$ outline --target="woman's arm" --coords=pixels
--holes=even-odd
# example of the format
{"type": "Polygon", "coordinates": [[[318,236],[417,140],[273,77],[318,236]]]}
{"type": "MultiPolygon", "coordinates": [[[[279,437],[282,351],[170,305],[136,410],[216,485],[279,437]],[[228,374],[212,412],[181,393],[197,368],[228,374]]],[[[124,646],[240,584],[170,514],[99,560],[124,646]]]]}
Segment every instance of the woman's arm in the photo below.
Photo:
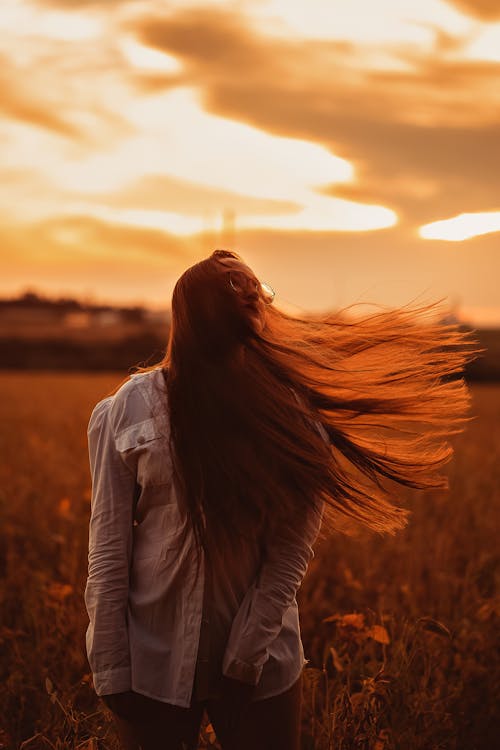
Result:
{"type": "MultiPolygon", "coordinates": [[[[269,657],[268,648],[281,631],[283,615],[293,602],[306,572],[309,563],[314,554],[312,547],[318,536],[322,521],[325,504],[322,500],[309,510],[304,526],[294,530],[288,527],[283,533],[277,535],[267,547],[266,557],[262,566],[258,581],[254,583],[243,600],[233,622],[223,661],[223,674],[228,677],[254,685],[258,683],[265,663],[269,657]]],[[[319,421],[314,421],[314,428],[319,432],[325,443],[329,444],[329,436],[319,421]]],[[[294,393],[296,400],[302,403],[298,395],[294,393]]]]}
{"type": "Polygon", "coordinates": [[[294,530],[289,528],[281,534],[276,535],[268,546],[265,559],[261,568],[259,579],[251,587],[244,598],[233,622],[223,661],[223,675],[254,685],[258,683],[265,663],[269,657],[268,648],[281,631],[283,615],[293,602],[313,554],[312,546],[318,535],[325,503],[321,502],[309,511],[305,525],[294,530]]]}
{"type": "Polygon", "coordinates": [[[132,546],[133,511],[136,480],[130,468],[126,466],[116,448],[109,414],[113,397],[108,397],[97,404],[92,413],[88,427],[88,440],[90,467],[92,482],[91,514],[89,532],[88,577],[85,592],[85,602],[90,622],[86,639],[88,659],[93,673],[94,686],[98,695],[123,692],[130,689],[130,663],[127,621],[127,609],[130,565],[132,546]]]}

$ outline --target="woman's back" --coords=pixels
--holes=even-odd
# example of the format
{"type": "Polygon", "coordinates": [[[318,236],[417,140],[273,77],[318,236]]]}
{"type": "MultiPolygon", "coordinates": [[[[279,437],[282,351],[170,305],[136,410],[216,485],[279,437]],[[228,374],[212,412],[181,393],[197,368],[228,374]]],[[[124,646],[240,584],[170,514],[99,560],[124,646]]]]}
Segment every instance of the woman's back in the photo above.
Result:
{"type": "MultiPolygon", "coordinates": [[[[117,630],[107,620],[105,633],[91,627],[101,588],[112,582],[117,601],[126,589],[128,597],[127,615],[129,663],[119,662],[124,679],[128,670],[133,691],[185,707],[190,703],[196,664],[198,660],[196,695],[217,690],[217,677],[226,674],[261,677],[255,698],[263,698],[287,688],[298,677],[304,662],[299,626],[295,591],[305,571],[319,527],[319,517],[311,516],[311,529],[303,528],[303,538],[277,540],[270,551],[261,538],[240,539],[236,553],[227,549],[214,550],[208,571],[204,557],[198,569],[194,537],[178,499],[170,455],[168,402],[161,368],[132,376],[113,396],[105,399],[95,406],[89,424],[89,447],[94,476],[105,476],[104,464],[115,467],[114,474],[107,473],[111,485],[101,494],[96,486],[90,536],[89,573],[85,599],[91,618],[88,635],[88,648],[98,694],[116,690],[114,668],[106,669],[110,652],[121,649],[116,639],[123,618],[119,607],[116,612],[117,630]],[[274,558],[272,572],[265,567],[270,556],[274,558]],[[105,563],[107,570],[104,580],[100,570],[105,563]],[[281,556],[281,566],[276,567],[276,556],[281,556]]],[[[123,632],[123,654],[127,651],[123,632]]]]}

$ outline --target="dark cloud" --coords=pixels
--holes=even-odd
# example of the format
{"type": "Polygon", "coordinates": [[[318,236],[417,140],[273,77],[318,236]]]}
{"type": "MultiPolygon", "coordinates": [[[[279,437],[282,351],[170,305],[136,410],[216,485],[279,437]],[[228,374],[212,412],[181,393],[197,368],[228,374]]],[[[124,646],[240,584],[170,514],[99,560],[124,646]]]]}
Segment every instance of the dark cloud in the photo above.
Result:
{"type": "Polygon", "coordinates": [[[127,73],[127,86],[134,87],[139,94],[153,94],[157,92],[165,92],[183,85],[190,82],[185,74],[181,73],[172,74],[153,71],[151,72],[141,72],[131,69],[127,73]]]}
{"type": "MultiPolygon", "coordinates": [[[[394,208],[410,223],[425,223],[466,211],[500,210],[500,200],[496,187],[500,165],[500,157],[496,148],[500,134],[497,126],[484,127],[473,130],[466,128],[425,128],[409,125],[395,125],[392,129],[388,123],[378,128],[372,123],[370,133],[369,162],[361,173],[359,185],[333,186],[331,191],[334,195],[370,202],[381,202],[394,208]]],[[[348,146],[357,147],[357,153],[367,152],[365,135],[355,128],[356,122],[344,121],[344,133],[348,133],[348,146]]]]}
{"type": "Polygon", "coordinates": [[[449,3],[464,12],[468,14],[486,21],[491,21],[500,19],[500,3],[496,0],[448,0],[449,3]]]}
{"type": "Polygon", "coordinates": [[[135,29],[141,42],[179,57],[184,65],[184,80],[198,87],[207,110],[257,126],[274,134],[315,141],[354,163],[358,181],[355,186],[321,187],[328,193],[392,206],[410,223],[422,223],[469,210],[491,210],[500,208],[498,195],[500,98],[490,85],[500,74],[500,64],[484,62],[451,62],[440,55],[444,39],[436,32],[436,54],[418,57],[403,50],[399,53],[407,67],[399,71],[352,72],[357,50],[349,44],[277,39],[258,34],[240,16],[222,11],[183,11],[166,18],[146,19],[135,29]]]}
{"type": "MultiPolygon", "coordinates": [[[[213,9],[199,8],[179,12],[166,18],[147,18],[141,23],[135,22],[132,31],[136,31],[143,42],[155,48],[181,57],[190,68],[191,76],[201,72],[200,65],[205,66],[205,74],[201,78],[210,80],[241,79],[242,85],[247,80],[259,80],[267,74],[271,76],[280,70],[284,73],[284,69],[279,63],[279,54],[273,56],[271,40],[267,43],[252,33],[248,27],[248,22],[242,16],[213,9]],[[228,64],[232,65],[232,70],[227,69],[228,64]]],[[[292,49],[292,45],[283,42],[283,46],[292,49]]]]}

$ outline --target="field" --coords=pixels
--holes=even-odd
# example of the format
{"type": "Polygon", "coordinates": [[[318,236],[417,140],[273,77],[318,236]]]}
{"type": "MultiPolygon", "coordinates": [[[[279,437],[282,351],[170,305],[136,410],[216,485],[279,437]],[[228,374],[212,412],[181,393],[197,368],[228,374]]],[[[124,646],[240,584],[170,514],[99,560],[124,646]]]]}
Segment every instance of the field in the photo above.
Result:
{"type": "MultiPolygon", "coordinates": [[[[310,662],[305,671],[303,749],[368,750],[489,750],[498,746],[499,706],[498,620],[500,613],[498,593],[500,466],[500,386],[489,384],[472,386],[474,419],[453,441],[457,454],[449,466],[450,492],[401,494],[412,513],[409,528],[395,537],[336,537],[320,544],[300,592],[303,643],[310,662]]],[[[86,427],[92,406],[122,379],[122,374],[66,374],[9,372],[1,374],[0,556],[0,748],[68,748],[116,750],[117,744],[110,718],[94,696],[83,644],[87,620],[82,597],[86,577],[90,482],[87,459],[86,427]]],[[[203,746],[215,741],[207,727],[200,741],[203,746]]]]}

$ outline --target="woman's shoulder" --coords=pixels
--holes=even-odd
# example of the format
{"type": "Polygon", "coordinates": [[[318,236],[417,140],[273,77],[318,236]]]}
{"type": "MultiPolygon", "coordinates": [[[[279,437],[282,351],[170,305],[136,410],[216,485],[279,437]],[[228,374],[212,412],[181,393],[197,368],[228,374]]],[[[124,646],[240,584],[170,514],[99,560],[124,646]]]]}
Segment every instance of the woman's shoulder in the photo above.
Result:
{"type": "Polygon", "coordinates": [[[111,427],[115,435],[134,424],[144,421],[155,415],[161,409],[166,408],[166,390],[161,369],[159,367],[152,370],[131,374],[127,380],[120,386],[114,394],[99,401],[94,408],[90,420],[90,424],[108,411],[111,427]],[[165,398],[160,398],[162,393],[165,398]]]}
{"type": "Polygon", "coordinates": [[[94,407],[90,416],[87,427],[87,434],[89,435],[95,431],[100,431],[101,429],[112,402],[113,396],[107,396],[99,401],[94,407]]]}

